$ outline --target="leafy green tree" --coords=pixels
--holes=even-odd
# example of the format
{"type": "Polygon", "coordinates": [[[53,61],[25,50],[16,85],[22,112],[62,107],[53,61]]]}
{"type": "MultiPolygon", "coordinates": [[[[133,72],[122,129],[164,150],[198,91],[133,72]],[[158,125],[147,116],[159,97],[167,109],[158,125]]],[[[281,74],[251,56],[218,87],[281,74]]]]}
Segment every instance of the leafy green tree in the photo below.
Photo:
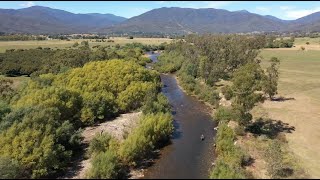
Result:
{"type": "Polygon", "coordinates": [[[232,106],[237,114],[239,119],[238,119],[240,124],[245,125],[251,120],[251,116],[249,112],[255,105],[256,103],[264,101],[260,93],[256,93],[256,91],[260,91],[262,88],[263,71],[258,63],[248,63],[237,70],[234,74],[232,80],[233,85],[231,86],[234,96],[234,98],[232,102],[232,106]]]}
{"type": "Polygon", "coordinates": [[[273,56],[270,60],[271,64],[270,67],[267,68],[267,73],[264,82],[263,91],[269,96],[270,100],[272,100],[274,95],[278,94],[277,93],[277,89],[279,76],[279,66],[280,62],[278,58],[274,57],[273,56]]]}

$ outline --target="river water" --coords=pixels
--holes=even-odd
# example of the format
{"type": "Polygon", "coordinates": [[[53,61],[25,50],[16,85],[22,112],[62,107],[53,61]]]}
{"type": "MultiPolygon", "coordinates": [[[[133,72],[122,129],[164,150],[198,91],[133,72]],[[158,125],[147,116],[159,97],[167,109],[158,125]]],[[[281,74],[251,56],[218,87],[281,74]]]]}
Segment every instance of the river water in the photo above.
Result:
{"type": "MultiPolygon", "coordinates": [[[[162,92],[166,95],[172,107],[174,120],[175,131],[170,144],[161,149],[159,158],[155,160],[154,164],[145,171],[145,178],[160,179],[167,179],[172,178],[179,179],[208,178],[211,167],[214,157],[213,147],[215,135],[214,127],[216,125],[211,116],[211,109],[203,103],[199,101],[194,97],[186,94],[182,91],[178,85],[174,75],[169,75],[161,74],[161,80],[163,84],[162,92]],[[201,133],[206,137],[202,142],[200,138],[201,133]]],[[[155,62],[159,54],[149,54],[149,57],[155,62]]]]}

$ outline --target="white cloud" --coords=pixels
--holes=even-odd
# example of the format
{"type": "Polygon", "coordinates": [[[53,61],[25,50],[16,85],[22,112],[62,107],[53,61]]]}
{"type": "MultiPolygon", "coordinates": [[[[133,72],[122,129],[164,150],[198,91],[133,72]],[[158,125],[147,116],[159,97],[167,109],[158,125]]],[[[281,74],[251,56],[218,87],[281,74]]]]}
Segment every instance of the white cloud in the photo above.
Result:
{"type": "Polygon", "coordinates": [[[262,12],[269,12],[270,10],[270,8],[264,7],[256,7],[256,10],[262,12]]]}
{"type": "Polygon", "coordinates": [[[280,6],[280,9],[283,10],[291,10],[295,8],[296,7],[290,6],[280,6]]]}
{"type": "Polygon", "coordinates": [[[36,4],[32,1],[27,1],[29,2],[25,2],[21,4],[19,5],[25,7],[30,7],[35,5],[36,4]]]}
{"type": "MultiPolygon", "coordinates": [[[[179,4],[178,6],[180,7],[189,8],[193,8],[197,9],[202,8],[221,8],[221,7],[229,5],[235,2],[236,1],[198,1],[194,2],[190,1],[174,1],[179,4]]],[[[175,5],[177,6],[177,4],[175,5]]]]}
{"type": "Polygon", "coordinates": [[[159,4],[163,4],[167,2],[165,1],[158,1],[155,3],[159,4]]]}
{"type": "Polygon", "coordinates": [[[231,1],[208,1],[204,2],[206,1],[203,2],[206,3],[206,7],[209,8],[219,8],[224,6],[229,5],[235,2],[231,1]]]}
{"type": "Polygon", "coordinates": [[[313,9],[306,9],[292,10],[288,10],[284,12],[286,17],[290,18],[291,19],[295,19],[303,17],[319,11],[320,11],[320,7],[317,7],[313,9]]]}

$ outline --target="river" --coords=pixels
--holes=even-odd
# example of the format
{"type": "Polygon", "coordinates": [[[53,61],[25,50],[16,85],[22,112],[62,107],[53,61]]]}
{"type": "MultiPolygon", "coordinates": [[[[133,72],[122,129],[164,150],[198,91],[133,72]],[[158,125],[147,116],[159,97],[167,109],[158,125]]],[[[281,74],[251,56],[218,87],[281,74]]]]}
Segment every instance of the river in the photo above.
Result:
{"type": "MultiPolygon", "coordinates": [[[[163,84],[162,92],[166,95],[172,107],[173,113],[175,130],[170,144],[161,149],[159,158],[155,160],[154,164],[145,171],[145,178],[160,179],[166,179],[171,178],[178,179],[182,179],[186,178],[191,179],[208,178],[212,163],[214,159],[214,149],[213,147],[215,135],[214,127],[216,125],[211,116],[211,109],[203,103],[199,101],[194,97],[186,94],[182,91],[178,85],[174,75],[169,75],[161,74],[161,80],[163,84]],[[202,142],[200,138],[201,133],[206,137],[202,142]]],[[[151,54],[150,52],[149,57],[156,63],[158,54],[151,54]]]]}

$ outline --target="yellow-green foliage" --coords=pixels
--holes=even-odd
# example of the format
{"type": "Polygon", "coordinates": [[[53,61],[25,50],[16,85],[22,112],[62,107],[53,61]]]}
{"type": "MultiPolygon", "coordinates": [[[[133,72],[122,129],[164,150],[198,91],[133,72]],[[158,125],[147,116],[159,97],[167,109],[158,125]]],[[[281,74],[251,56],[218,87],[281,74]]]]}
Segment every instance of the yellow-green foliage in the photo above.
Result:
{"type": "Polygon", "coordinates": [[[74,118],[77,117],[78,112],[81,107],[81,99],[79,96],[79,94],[73,91],[68,90],[62,87],[53,86],[49,87],[39,88],[41,89],[34,88],[34,82],[30,82],[30,86],[28,86],[22,94],[22,97],[15,103],[13,107],[17,109],[22,107],[29,106],[44,105],[44,107],[57,107],[61,113],[61,118],[64,119],[74,118]]]}
{"type": "Polygon", "coordinates": [[[160,84],[158,73],[146,69],[131,61],[114,60],[102,61],[91,62],[87,64],[82,68],[78,68],[56,75],[49,74],[40,76],[40,80],[30,82],[15,105],[15,107],[22,107],[28,105],[42,104],[61,107],[62,112],[69,112],[80,117],[82,121],[88,124],[92,123],[97,119],[102,119],[113,116],[119,112],[125,112],[136,109],[142,105],[146,93],[150,91],[156,91],[160,84]],[[81,102],[82,100],[82,108],[80,108],[81,102]],[[76,114],[80,111],[80,115],[76,114]]]}
{"type": "Polygon", "coordinates": [[[122,160],[127,163],[134,164],[142,158],[148,153],[153,150],[160,141],[167,141],[169,138],[173,130],[172,118],[171,114],[167,113],[158,113],[156,114],[147,114],[141,118],[139,127],[134,130],[123,143],[120,147],[119,153],[122,160]]]}
{"type": "Polygon", "coordinates": [[[118,178],[119,174],[119,171],[121,167],[115,151],[114,151],[110,149],[104,152],[101,152],[95,156],[93,157],[92,164],[93,168],[90,169],[87,175],[87,178],[100,179],[113,179],[118,178]]]}
{"type": "Polygon", "coordinates": [[[103,134],[97,133],[94,138],[90,141],[89,148],[89,152],[88,150],[89,155],[93,155],[94,156],[99,153],[107,151],[109,149],[114,149],[118,148],[118,143],[116,139],[112,138],[112,136],[107,133],[101,133],[103,134]]]}
{"type": "Polygon", "coordinates": [[[56,169],[60,168],[63,163],[62,159],[67,160],[70,156],[72,152],[66,150],[64,146],[62,146],[63,140],[59,140],[58,133],[67,134],[67,131],[62,132],[58,130],[60,117],[58,109],[54,108],[50,108],[44,109],[44,107],[39,107],[30,113],[24,116],[22,122],[13,124],[10,128],[0,134],[0,152],[1,156],[16,159],[20,164],[21,163],[25,172],[30,173],[31,177],[35,178],[43,176],[56,169]]]}
{"type": "MultiPolygon", "coordinates": [[[[91,62],[87,64],[82,68],[73,69],[57,75],[50,74],[42,75],[29,81],[25,88],[16,96],[13,99],[11,105],[12,112],[5,112],[4,120],[9,122],[0,124],[1,129],[0,134],[0,156],[9,158],[18,161],[27,177],[37,178],[46,176],[59,170],[63,169],[71,156],[73,151],[78,147],[81,141],[80,132],[76,130],[83,125],[92,123],[96,120],[116,115],[116,113],[134,110],[144,105],[145,97],[151,91],[157,92],[160,87],[159,75],[157,72],[148,70],[132,61],[116,60],[102,61],[91,62]]],[[[146,122],[154,122],[149,129],[155,127],[152,137],[158,139],[162,134],[167,132],[163,124],[167,117],[171,120],[170,115],[164,116],[159,115],[154,117],[156,122],[147,119],[146,122]]],[[[102,159],[97,159],[96,163],[104,163],[110,161],[115,165],[114,156],[109,154],[100,155],[102,159]]],[[[111,172],[116,166],[106,164],[106,168],[110,168],[110,173],[104,174],[102,173],[101,177],[115,177],[111,172]]],[[[112,147],[117,147],[116,143],[112,142],[112,147]]]]}

